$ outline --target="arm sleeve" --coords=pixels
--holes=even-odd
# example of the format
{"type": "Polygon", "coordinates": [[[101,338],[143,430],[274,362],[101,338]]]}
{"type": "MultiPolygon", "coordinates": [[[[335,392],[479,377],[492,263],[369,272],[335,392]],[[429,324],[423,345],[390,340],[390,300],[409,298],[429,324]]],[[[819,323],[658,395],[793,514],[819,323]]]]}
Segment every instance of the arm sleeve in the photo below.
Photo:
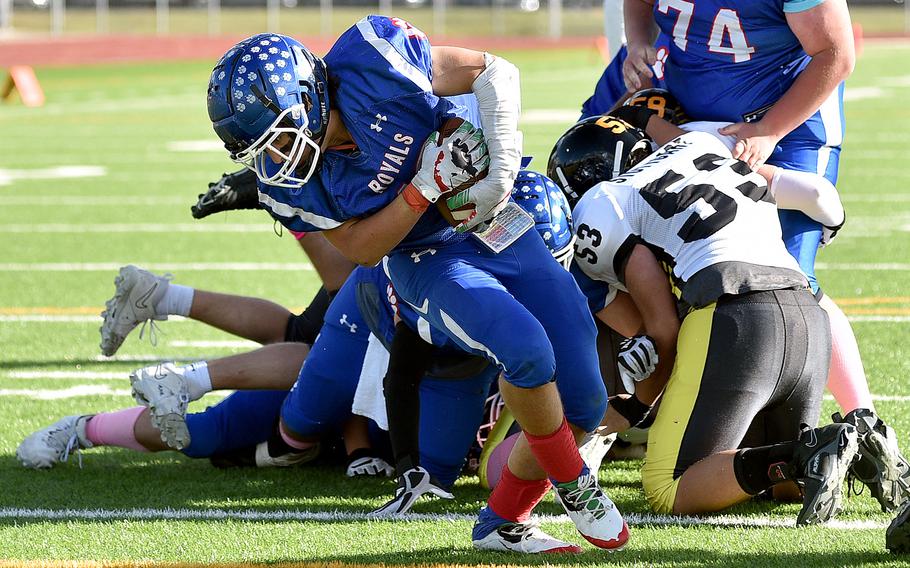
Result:
{"type": "Polygon", "coordinates": [[[810,9],[823,3],[826,0],[783,0],[783,11],[786,13],[796,13],[805,11],[810,9]]]}

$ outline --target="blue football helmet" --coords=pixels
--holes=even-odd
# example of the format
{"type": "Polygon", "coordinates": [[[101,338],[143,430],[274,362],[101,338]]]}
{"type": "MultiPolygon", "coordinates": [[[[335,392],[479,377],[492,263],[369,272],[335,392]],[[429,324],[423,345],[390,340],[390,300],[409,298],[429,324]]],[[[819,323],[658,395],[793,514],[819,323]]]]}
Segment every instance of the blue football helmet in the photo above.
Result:
{"type": "Polygon", "coordinates": [[[532,216],[535,222],[535,227],[556,260],[568,270],[573,257],[573,245],[575,237],[572,225],[571,209],[565,196],[558,186],[548,176],[529,170],[520,170],[513,185],[512,197],[516,203],[532,216]]]}
{"type": "Polygon", "coordinates": [[[230,49],[215,66],[210,79],[207,98],[208,113],[215,131],[224,143],[233,160],[255,172],[259,180],[267,184],[298,189],[311,178],[319,162],[321,142],[326,130],[330,108],[326,68],[322,60],[311,53],[299,42],[287,36],[276,34],[258,34],[242,41],[230,49]],[[281,158],[277,165],[268,154],[281,158]]]}

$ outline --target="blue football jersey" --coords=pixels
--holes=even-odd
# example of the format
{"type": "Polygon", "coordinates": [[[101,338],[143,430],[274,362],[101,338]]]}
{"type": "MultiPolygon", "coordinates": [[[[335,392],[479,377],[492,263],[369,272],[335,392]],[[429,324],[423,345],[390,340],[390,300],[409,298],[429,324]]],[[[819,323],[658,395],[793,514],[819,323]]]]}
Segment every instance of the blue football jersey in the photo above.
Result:
{"type": "MultiPolygon", "coordinates": [[[[318,174],[302,187],[295,190],[260,184],[260,204],[290,230],[305,232],[332,229],[349,219],[371,215],[391,203],[416,174],[420,151],[427,137],[452,116],[476,118],[476,100],[473,95],[460,97],[454,102],[433,94],[430,43],[422,32],[401,19],[371,15],[363,19],[340,36],[325,58],[331,89],[331,106],[340,112],[346,127],[354,141],[354,148],[332,149],[323,152],[318,174]]],[[[432,206],[401,243],[399,249],[438,247],[467,237],[456,233],[432,206]]]]}
{"type": "Polygon", "coordinates": [[[672,38],[666,70],[666,84],[689,115],[700,120],[736,122],[756,119],[788,89],[809,60],[786,21],[785,12],[798,12],[815,6],[824,0],[762,0],[746,1],[724,0],[656,0],[654,4],[655,19],[661,31],[672,38]]]}

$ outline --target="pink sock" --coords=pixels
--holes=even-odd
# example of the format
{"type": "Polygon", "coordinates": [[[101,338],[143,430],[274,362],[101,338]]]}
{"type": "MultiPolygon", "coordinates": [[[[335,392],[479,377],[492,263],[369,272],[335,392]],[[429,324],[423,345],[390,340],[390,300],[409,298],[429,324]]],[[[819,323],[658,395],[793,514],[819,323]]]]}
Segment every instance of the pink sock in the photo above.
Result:
{"type": "Polygon", "coordinates": [[[118,411],[98,414],[89,419],[86,424],[86,438],[95,446],[116,446],[143,452],[148,452],[147,448],[141,445],[135,437],[134,428],[139,417],[147,408],[139,406],[118,411]]]}
{"type": "Polygon", "coordinates": [[[516,433],[506,438],[495,447],[488,458],[486,465],[486,477],[488,485],[491,490],[495,488],[503,475],[503,471],[507,464],[509,456],[521,433],[516,433]]]}
{"type": "Polygon", "coordinates": [[[858,408],[866,408],[874,411],[874,406],[856,340],[851,326],[845,314],[827,297],[822,303],[828,314],[830,323],[832,339],[832,354],[827,387],[845,414],[858,408]]]}
{"type": "Polygon", "coordinates": [[[284,422],[279,422],[279,432],[281,437],[288,446],[297,450],[305,450],[312,447],[316,444],[312,442],[305,442],[294,439],[288,433],[283,423],[284,422]]]}

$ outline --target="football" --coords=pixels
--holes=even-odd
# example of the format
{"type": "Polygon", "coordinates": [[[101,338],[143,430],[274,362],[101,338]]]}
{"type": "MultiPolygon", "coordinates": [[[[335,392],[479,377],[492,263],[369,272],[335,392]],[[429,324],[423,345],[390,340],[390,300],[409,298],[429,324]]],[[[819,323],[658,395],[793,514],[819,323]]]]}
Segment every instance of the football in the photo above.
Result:
{"type": "MultiPolygon", "coordinates": [[[[487,168],[479,171],[467,181],[459,185],[450,192],[442,195],[436,202],[437,209],[450,226],[455,227],[470,216],[474,209],[473,203],[468,203],[450,210],[447,202],[447,198],[470,187],[488,174],[487,168]]],[[[444,122],[439,130],[441,143],[450,136],[465,122],[462,118],[454,117],[444,122]]],[[[453,159],[458,166],[468,167],[468,152],[466,147],[460,147],[456,144],[453,149],[453,159]]]]}

